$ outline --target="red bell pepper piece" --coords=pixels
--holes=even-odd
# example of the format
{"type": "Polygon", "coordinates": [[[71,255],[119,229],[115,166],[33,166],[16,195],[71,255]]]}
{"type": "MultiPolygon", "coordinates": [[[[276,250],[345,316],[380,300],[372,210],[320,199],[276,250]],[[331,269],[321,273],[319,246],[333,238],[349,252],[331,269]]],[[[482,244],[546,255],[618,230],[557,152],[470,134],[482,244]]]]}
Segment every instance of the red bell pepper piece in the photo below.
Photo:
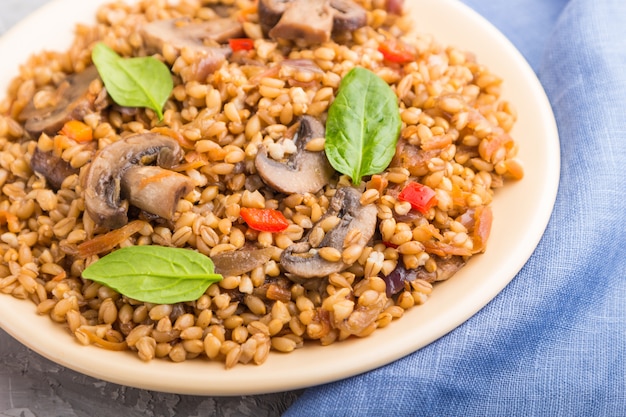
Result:
{"type": "Polygon", "coordinates": [[[240,211],[240,215],[248,225],[251,228],[258,231],[279,232],[285,230],[289,225],[289,223],[281,211],[273,209],[266,209],[241,207],[240,211]]]}
{"type": "Polygon", "coordinates": [[[424,214],[437,203],[436,194],[434,190],[427,186],[416,182],[409,182],[400,193],[398,199],[409,202],[413,208],[424,214]]]}
{"type": "Polygon", "coordinates": [[[397,63],[404,64],[415,60],[416,58],[414,54],[407,45],[395,39],[390,38],[380,44],[379,43],[378,51],[382,53],[384,58],[389,61],[397,63]]]}
{"type": "Polygon", "coordinates": [[[241,51],[245,51],[252,50],[254,47],[254,40],[249,38],[233,38],[229,39],[229,45],[233,52],[241,51]]]}

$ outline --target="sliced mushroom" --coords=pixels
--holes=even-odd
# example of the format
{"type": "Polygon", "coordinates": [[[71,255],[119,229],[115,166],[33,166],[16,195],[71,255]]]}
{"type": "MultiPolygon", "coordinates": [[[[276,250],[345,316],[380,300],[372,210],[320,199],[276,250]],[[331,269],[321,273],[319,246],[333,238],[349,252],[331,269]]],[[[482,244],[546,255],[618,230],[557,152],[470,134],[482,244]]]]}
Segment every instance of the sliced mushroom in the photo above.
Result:
{"type": "Polygon", "coordinates": [[[178,177],[172,176],[166,170],[173,167],[182,158],[182,151],[177,141],[169,137],[152,133],[131,136],[106,146],[97,153],[87,169],[83,182],[85,193],[85,211],[98,225],[112,229],[119,228],[128,222],[127,212],[129,200],[137,203],[138,200],[146,202],[150,199],[150,205],[141,203],[145,211],[156,214],[173,213],[177,200],[172,195],[179,195],[189,187],[193,187],[191,180],[183,176],[188,182],[187,184],[178,177]],[[145,181],[151,187],[142,186],[141,179],[147,172],[131,169],[136,166],[148,165],[155,162],[163,172],[156,174],[153,170],[145,181]],[[154,190],[157,195],[146,197],[147,189],[154,190]],[[137,190],[129,185],[134,183],[140,185],[137,190]],[[169,207],[160,207],[166,203],[173,205],[169,207]],[[158,183],[158,187],[153,186],[152,182],[158,183]],[[125,177],[130,171],[130,177],[125,177]]]}
{"type": "Polygon", "coordinates": [[[211,74],[224,64],[232,51],[228,46],[219,45],[231,38],[243,36],[243,28],[240,22],[232,18],[220,18],[204,22],[192,22],[183,18],[177,18],[151,22],[141,28],[142,35],[148,47],[162,54],[164,45],[168,45],[174,48],[178,55],[185,48],[189,49],[194,56],[193,63],[181,71],[181,75],[185,81],[204,81],[211,74]]]}
{"type": "Polygon", "coordinates": [[[260,25],[264,33],[268,33],[278,22],[285,11],[290,6],[291,0],[258,0],[258,12],[260,25]]]}
{"type": "Polygon", "coordinates": [[[167,44],[175,48],[179,51],[186,47],[197,49],[211,50],[217,46],[215,44],[221,44],[226,42],[230,39],[244,36],[243,27],[241,23],[233,18],[219,18],[207,21],[197,22],[193,22],[188,19],[182,18],[175,18],[171,19],[161,20],[154,21],[144,25],[141,29],[145,41],[148,45],[161,51],[164,45],[167,44]],[[208,45],[207,41],[212,41],[214,45],[208,45]]]}
{"type": "Polygon", "coordinates": [[[94,111],[94,102],[97,97],[89,91],[89,87],[92,81],[98,77],[98,73],[95,66],[91,66],[81,72],[70,75],[57,87],[57,93],[56,104],[42,108],[36,108],[32,101],[23,109],[19,116],[19,121],[25,122],[24,126],[28,133],[33,137],[37,137],[43,132],[49,135],[55,135],[67,121],[74,119],[81,120],[89,113],[94,111]]]}
{"type": "Polygon", "coordinates": [[[309,44],[315,44],[329,41],[333,27],[333,15],[329,0],[293,0],[288,8],[287,7],[277,24],[268,32],[269,36],[274,39],[284,39],[295,40],[309,44]]]}
{"type": "Polygon", "coordinates": [[[122,195],[127,196],[128,200],[131,205],[166,219],[172,219],[179,200],[188,194],[193,188],[193,184],[187,176],[170,170],[161,168],[157,166],[132,166],[127,169],[122,177],[121,186],[122,195]]]}
{"type": "Polygon", "coordinates": [[[212,256],[211,258],[215,266],[215,272],[227,276],[237,276],[251,271],[257,267],[266,264],[271,258],[274,252],[274,248],[246,248],[248,247],[237,250],[224,252],[212,256]]]}
{"type": "Polygon", "coordinates": [[[352,0],[259,0],[258,5],[258,12],[260,24],[263,32],[275,39],[284,39],[309,43],[318,43],[329,39],[332,32],[351,31],[365,25],[367,21],[367,14],[365,9],[352,0]]]}
{"type": "Polygon", "coordinates": [[[284,163],[275,160],[269,157],[265,147],[261,147],[255,159],[255,166],[258,174],[269,187],[284,193],[315,193],[328,184],[335,171],[328,161],[323,151],[312,152],[305,149],[306,145],[311,139],[325,137],[325,128],[320,121],[310,116],[303,116],[300,121],[300,125],[295,137],[297,148],[296,152],[284,163]]]}
{"type": "Polygon", "coordinates": [[[408,269],[404,266],[403,262],[399,262],[394,270],[385,276],[382,272],[378,274],[386,282],[386,295],[390,297],[404,290],[406,282],[410,282],[419,279],[426,281],[430,283],[446,280],[453,276],[457,272],[466,264],[466,259],[460,256],[454,256],[442,257],[435,255],[430,256],[435,262],[437,268],[433,271],[427,270],[424,266],[420,266],[415,269],[408,269]]]}
{"type": "Polygon", "coordinates": [[[430,255],[435,261],[437,268],[431,272],[427,271],[423,266],[418,268],[417,267],[415,278],[431,282],[443,281],[448,279],[461,269],[467,263],[466,258],[459,256],[442,257],[435,255],[430,255]]]}
{"type": "Polygon", "coordinates": [[[36,148],[31,158],[30,163],[31,169],[35,172],[45,177],[48,184],[53,190],[59,190],[64,180],[71,175],[78,174],[79,170],[71,166],[69,162],[56,155],[51,151],[42,151],[38,148],[36,148]]]}
{"type": "Polygon", "coordinates": [[[340,31],[352,31],[357,29],[366,25],[367,21],[367,14],[364,8],[357,4],[352,0],[330,0],[330,4],[333,9],[334,16],[333,21],[333,31],[337,32],[340,31]]]}
{"type": "Polygon", "coordinates": [[[370,204],[363,206],[360,202],[361,192],[352,187],[342,187],[337,190],[331,201],[327,211],[320,221],[330,216],[337,216],[340,220],[339,224],[326,233],[319,246],[314,247],[305,239],[288,247],[282,252],[280,260],[281,267],[289,274],[293,274],[296,278],[315,278],[327,276],[332,273],[341,272],[351,266],[342,260],[335,262],[329,261],[321,257],[319,252],[321,248],[330,247],[342,252],[346,237],[351,230],[358,229],[361,237],[354,243],[364,247],[372,237],[376,229],[377,215],[377,210],[374,204],[370,204]]]}

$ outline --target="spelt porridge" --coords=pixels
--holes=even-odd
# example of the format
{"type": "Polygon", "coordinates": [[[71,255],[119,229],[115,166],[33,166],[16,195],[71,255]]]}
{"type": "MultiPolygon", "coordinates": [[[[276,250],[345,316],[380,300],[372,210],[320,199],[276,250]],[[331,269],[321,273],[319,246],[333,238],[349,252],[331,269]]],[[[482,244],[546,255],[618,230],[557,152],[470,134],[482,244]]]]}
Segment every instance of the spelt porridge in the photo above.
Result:
{"type": "Polygon", "coordinates": [[[505,181],[522,179],[524,170],[516,158],[518,145],[509,134],[517,118],[513,106],[501,98],[502,81],[469,52],[439,44],[432,35],[414,33],[399,1],[191,1],[141,1],[132,4],[112,3],[99,8],[95,25],[79,25],[69,50],[37,52],[21,68],[0,105],[0,291],[35,303],[37,312],[66,327],[78,342],[112,350],[132,350],[143,360],[164,359],[176,362],[198,358],[221,361],[229,368],[239,363],[262,364],[271,352],[290,352],[312,343],[326,345],[354,337],[364,337],[402,317],[404,312],[425,302],[438,281],[445,280],[486,249],[492,220],[490,203],[505,181]],[[180,285],[170,286],[148,279],[192,252],[211,262],[206,276],[181,279],[179,268],[168,275],[180,285]],[[112,282],[113,258],[115,254],[129,253],[112,282]],[[120,73],[141,75],[139,82],[132,82],[120,73]],[[302,14],[319,16],[302,26],[302,14]]]}

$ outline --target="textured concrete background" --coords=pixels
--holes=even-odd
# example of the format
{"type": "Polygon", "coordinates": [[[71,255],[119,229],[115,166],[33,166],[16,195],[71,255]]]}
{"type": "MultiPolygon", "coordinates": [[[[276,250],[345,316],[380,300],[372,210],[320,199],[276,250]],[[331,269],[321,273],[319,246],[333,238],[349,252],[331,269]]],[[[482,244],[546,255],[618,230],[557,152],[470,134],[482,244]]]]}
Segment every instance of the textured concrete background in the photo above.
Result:
{"type": "MultiPolygon", "coordinates": [[[[55,364],[23,346],[5,332],[0,329],[0,417],[168,417],[173,416],[194,417],[217,416],[224,417],[247,416],[263,417],[278,416],[298,397],[298,392],[238,397],[208,397],[167,394],[136,389],[109,383],[86,376],[55,364]]],[[[37,8],[51,0],[1,0],[2,8],[0,15],[0,35],[37,8]]],[[[0,65],[19,65],[4,59],[0,65]]]]}

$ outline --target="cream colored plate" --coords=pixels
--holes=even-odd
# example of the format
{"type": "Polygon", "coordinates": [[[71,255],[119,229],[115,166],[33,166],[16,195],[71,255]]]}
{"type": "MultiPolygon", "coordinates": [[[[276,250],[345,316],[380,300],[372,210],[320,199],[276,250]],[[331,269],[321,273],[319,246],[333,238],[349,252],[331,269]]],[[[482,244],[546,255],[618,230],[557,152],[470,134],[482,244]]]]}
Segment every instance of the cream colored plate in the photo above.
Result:
{"type": "MultiPolygon", "coordinates": [[[[401,319],[363,339],[344,342],[325,347],[313,345],[289,354],[273,353],[263,366],[238,366],[226,371],[221,363],[195,360],[177,364],[162,360],[144,363],[134,354],[107,351],[96,347],[79,345],[66,331],[46,317],[37,316],[32,303],[0,294],[0,326],[26,346],[55,362],[82,373],[111,382],[147,389],[184,394],[217,395],[242,395],[282,391],[325,383],[355,375],[391,362],[419,349],[449,332],[480,310],[511,281],[531,255],[544,231],[552,211],[558,185],[560,164],[558,134],[550,105],[534,73],[518,51],[493,26],[462,3],[452,0],[412,0],[406,2],[414,13],[417,30],[431,33],[440,41],[475,52],[479,61],[504,78],[504,94],[517,108],[520,117],[512,135],[520,142],[520,158],[524,162],[526,177],[520,182],[510,184],[498,191],[493,206],[495,218],[487,252],[473,260],[452,279],[437,286],[431,298],[425,305],[411,310],[401,319]]],[[[0,71],[0,91],[4,92],[8,82],[31,53],[45,48],[61,50],[68,48],[75,22],[92,23],[96,7],[104,0],[56,0],[43,7],[10,31],[0,41],[0,56],[4,57],[0,71]],[[54,22],[54,30],[49,30],[50,22],[54,22]]]]}

